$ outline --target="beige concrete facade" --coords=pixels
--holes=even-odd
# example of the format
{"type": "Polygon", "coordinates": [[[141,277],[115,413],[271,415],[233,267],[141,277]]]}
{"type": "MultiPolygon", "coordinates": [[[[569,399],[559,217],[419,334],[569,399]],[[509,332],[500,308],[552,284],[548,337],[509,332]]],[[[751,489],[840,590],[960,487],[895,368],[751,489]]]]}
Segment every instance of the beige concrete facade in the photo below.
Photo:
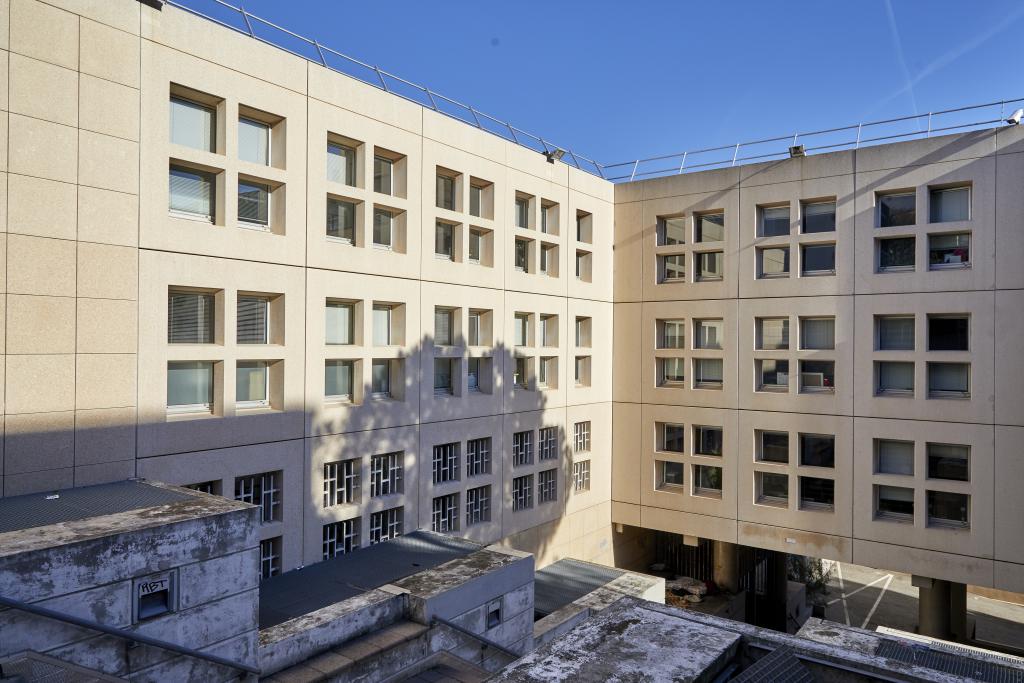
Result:
{"type": "Polygon", "coordinates": [[[614,185],[481,130],[172,7],[158,10],[133,0],[0,0],[0,230],[1,495],[9,495],[139,476],[269,501],[259,537],[281,571],[323,559],[330,529],[360,546],[396,531],[436,526],[439,501],[456,510],[450,531],[483,543],[505,542],[537,554],[539,566],[566,556],[608,563],[645,555],[634,528],[657,529],[1024,592],[1024,546],[1017,492],[1023,479],[1024,373],[1016,342],[1023,334],[1024,220],[1024,134],[1005,128],[614,185]],[[202,295],[212,310],[210,339],[202,343],[170,343],[171,293],[202,295]],[[167,410],[170,363],[204,364],[212,387],[200,410],[167,410]],[[181,98],[209,115],[208,145],[172,142],[171,98],[181,98]],[[172,210],[171,168],[206,180],[209,214],[172,210]],[[967,453],[967,480],[929,477],[929,454],[939,447],[967,453]],[[266,304],[265,338],[253,344],[239,338],[239,305],[255,298],[266,304]],[[931,321],[966,319],[964,348],[929,351],[931,321]],[[879,225],[883,196],[910,195],[916,217],[900,226],[879,225]],[[966,190],[969,214],[940,222],[932,215],[936,192],[966,190]],[[933,496],[966,503],[966,524],[937,523],[928,513],[933,496]],[[890,239],[912,240],[912,264],[881,271],[881,251],[890,239]],[[263,399],[237,395],[237,368],[266,368],[263,399]],[[900,318],[910,347],[880,349],[879,325],[900,318]],[[929,390],[933,375],[966,369],[968,392],[929,390]],[[898,441],[909,472],[880,470],[879,447],[898,441]],[[811,206],[833,206],[833,230],[803,230],[811,206]],[[879,514],[878,497],[897,488],[910,516],[879,514]],[[262,188],[265,214],[254,224],[239,185],[262,188]],[[265,131],[265,159],[253,160],[243,141],[253,124],[265,131]],[[324,490],[346,473],[359,484],[328,504],[324,490]],[[913,387],[882,391],[881,373],[898,370],[913,387]],[[766,323],[788,329],[788,344],[764,344],[766,323]],[[803,458],[822,442],[830,442],[831,464],[803,458]],[[487,492],[489,505],[469,524],[468,504],[487,492]],[[456,466],[437,477],[434,458],[455,453],[456,466]],[[381,465],[388,454],[402,476],[383,483],[381,465]],[[336,334],[338,310],[350,321],[345,340],[336,334]],[[346,372],[353,378],[344,392],[331,383],[346,372]],[[339,173],[339,148],[352,157],[339,173]]]}
{"type": "Polygon", "coordinates": [[[610,563],[611,363],[612,294],[611,265],[613,186],[493,136],[174,8],[155,9],[133,0],[4,0],[0,2],[0,71],[7,80],[0,89],[0,216],[3,434],[0,493],[9,495],[140,476],[236,496],[244,488],[268,504],[259,536],[281,571],[323,559],[326,525],[357,520],[358,545],[368,545],[375,534],[434,527],[434,499],[454,495],[454,532],[487,544],[513,536],[520,545],[543,546],[545,563],[573,554],[610,563]],[[170,343],[170,293],[203,295],[212,309],[210,338],[199,343],[170,343]],[[209,363],[210,399],[202,410],[168,411],[168,376],[171,363],[209,363]],[[209,217],[172,209],[171,167],[210,178],[209,217]],[[186,145],[172,135],[172,98],[182,98],[210,112],[209,146],[186,145]],[[344,463],[360,482],[352,498],[325,504],[325,464],[344,463]],[[266,302],[265,338],[250,344],[238,334],[240,302],[254,297],[266,302]],[[266,369],[265,395],[257,402],[236,392],[236,367],[253,361],[266,369]],[[264,224],[254,226],[240,207],[240,182],[265,187],[269,206],[264,224]],[[327,232],[328,201],[349,201],[355,210],[351,240],[327,232]],[[325,371],[334,362],[352,363],[351,395],[326,396],[325,371]],[[372,456],[394,453],[402,474],[390,489],[377,491],[372,456]],[[327,305],[351,306],[352,339],[339,344],[328,329],[327,305]],[[433,483],[434,448],[453,443],[459,458],[453,479],[433,483]],[[267,157],[254,160],[242,146],[244,121],[266,125],[267,157]],[[341,178],[327,173],[329,143],[353,149],[353,176],[341,178]],[[521,511],[512,509],[513,478],[531,477],[531,503],[521,511]],[[513,434],[531,433],[530,462],[512,467],[513,434]],[[512,257],[516,236],[531,241],[531,268],[517,272],[512,257]],[[375,213],[383,208],[393,216],[387,245],[376,244],[375,213]],[[530,339],[518,347],[513,342],[515,312],[531,315],[530,339]],[[435,228],[440,222],[452,229],[451,254],[435,254],[435,228]],[[453,178],[453,202],[444,209],[435,189],[438,174],[453,178]],[[513,227],[518,196],[531,196],[529,227],[513,227]],[[375,183],[375,157],[391,161],[390,188],[375,183]],[[514,383],[515,356],[527,358],[531,373],[525,388],[514,383]],[[434,321],[439,310],[451,315],[450,340],[438,339],[434,321]],[[483,465],[469,473],[469,449],[488,439],[483,465]],[[467,502],[490,493],[479,517],[468,524],[467,502]],[[435,368],[451,370],[447,391],[436,389],[435,368]],[[381,305],[389,310],[386,339],[375,324],[381,305]],[[374,382],[376,366],[388,367],[386,392],[374,382]],[[371,531],[381,512],[396,528],[371,531]],[[541,428],[554,428],[554,438],[542,449],[541,428]],[[576,424],[587,425],[585,441],[575,440],[576,424]],[[540,246],[552,248],[540,273],[540,246]],[[575,276],[577,253],[585,267],[575,276]]]}
{"type": "Polygon", "coordinates": [[[1005,128],[616,185],[615,267],[613,522],[1010,590],[1024,586],[1017,493],[1020,483],[1021,365],[1014,349],[1021,333],[1021,197],[1010,179],[1020,167],[1021,132],[1005,128]],[[880,206],[890,192],[907,195],[915,216],[895,226],[882,225],[880,206]],[[705,283],[698,276],[693,255],[711,247],[724,251],[722,279],[705,283]],[[724,212],[724,239],[711,245],[696,241],[697,220],[707,212],[724,212]],[[834,201],[834,230],[804,231],[807,205],[834,201]],[[807,245],[834,245],[832,272],[805,272],[807,245]],[[933,341],[932,323],[950,318],[966,321],[961,337],[951,348],[933,341]],[[703,357],[722,357],[722,383],[702,389],[694,365],[703,357]],[[967,193],[967,215],[944,216],[935,193],[953,188],[967,193]],[[709,425],[721,428],[721,456],[699,454],[694,429],[709,425]],[[934,237],[969,235],[969,255],[933,256],[934,237]],[[788,272],[767,278],[760,259],[764,248],[788,248],[788,272]],[[692,478],[699,464],[722,467],[721,491],[709,496],[692,478]],[[695,332],[699,320],[720,319],[725,333],[720,348],[707,349],[695,332]],[[881,262],[882,239],[913,238],[899,268],[881,262]],[[665,254],[685,254],[685,277],[665,282],[658,259],[665,254]],[[950,496],[966,519],[953,524],[930,507],[934,494],[950,496]],[[935,383],[939,364],[953,364],[966,379],[949,393],[935,383]],[[764,237],[764,210],[788,207],[789,223],[764,237]],[[683,220],[686,244],[662,244],[666,218],[683,220]],[[940,460],[949,447],[967,456],[966,471],[943,473],[940,460]],[[802,442],[831,441],[829,463],[800,454],[802,442]],[[683,358],[684,379],[668,383],[659,369],[665,358],[683,358]],[[663,321],[679,322],[684,341],[664,349],[663,321]],[[897,321],[904,337],[892,345],[881,330],[897,321]],[[895,367],[907,383],[894,390],[882,373],[895,367]],[[892,444],[900,448],[900,469],[880,457],[892,444]],[[766,333],[787,324],[788,340],[765,342],[766,333]],[[683,442],[666,449],[662,431],[667,425],[683,442]],[[814,326],[823,322],[832,338],[813,338],[814,326]],[[898,497],[903,514],[888,514],[890,496],[898,497]],[[787,362],[783,375],[762,373],[787,362]],[[665,464],[683,480],[663,476],[665,464]]]}

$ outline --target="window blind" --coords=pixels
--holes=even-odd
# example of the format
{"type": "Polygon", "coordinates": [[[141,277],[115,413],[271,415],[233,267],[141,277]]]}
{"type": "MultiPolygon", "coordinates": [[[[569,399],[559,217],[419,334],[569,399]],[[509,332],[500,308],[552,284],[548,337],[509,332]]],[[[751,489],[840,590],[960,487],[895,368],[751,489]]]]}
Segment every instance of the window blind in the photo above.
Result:
{"type": "Polygon", "coordinates": [[[205,407],[211,406],[213,402],[213,362],[186,361],[182,362],[169,362],[167,370],[167,407],[184,407],[188,406],[205,407]]]}
{"type": "Polygon", "coordinates": [[[326,306],[326,344],[350,344],[354,343],[353,334],[353,306],[349,304],[328,302],[326,306]]]}
{"type": "Polygon", "coordinates": [[[932,190],[930,196],[930,222],[964,221],[969,219],[970,209],[970,189],[966,187],[937,190],[932,190]]]}
{"type": "Polygon", "coordinates": [[[969,386],[969,365],[962,363],[929,363],[928,367],[929,379],[929,390],[935,392],[944,392],[967,393],[969,386]]]}
{"type": "Polygon", "coordinates": [[[263,361],[238,361],[236,368],[236,402],[243,403],[266,403],[267,397],[268,364],[263,361]]]}
{"type": "Polygon", "coordinates": [[[878,319],[878,342],[879,350],[913,350],[915,345],[915,322],[913,317],[884,317],[878,319]]]}
{"type": "Polygon", "coordinates": [[[186,100],[178,98],[170,98],[170,138],[172,143],[190,147],[204,151],[214,152],[215,135],[214,131],[216,118],[214,109],[186,100]]]}
{"type": "Polygon", "coordinates": [[[240,221],[262,225],[269,225],[269,217],[270,188],[266,185],[240,181],[238,187],[238,217],[240,221]]]}
{"type": "Polygon", "coordinates": [[[789,319],[761,319],[761,349],[789,349],[789,319]]]}
{"type": "Polygon", "coordinates": [[[877,451],[877,459],[876,468],[879,473],[905,475],[914,475],[914,443],[906,441],[884,440],[879,440],[876,447],[877,451]]]}
{"type": "Polygon", "coordinates": [[[373,309],[373,335],[374,345],[381,346],[386,346],[391,345],[391,308],[387,306],[377,306],[375,305],[373,309]]]}
{"type": "Polygon", "coordinates": [[[268,344],[268,318],[269,300],[263,297],[239,296],[237,304],[237,343],[242,344],[268,344]]]}
{"type": "Polygon", "coordinates": [[[723,363],[722,359],[709,359],[705,358],[696,360],[696,381],[699,383],[722,383],[723,379],[723,363]]]}
{"type": "Polygon", "coordinates": [[[213,176],[207,173],[171,166],[169,172],[169,210],[196,215],[212,221],[213,217],[213,199],[214,195],[213,176]]]}
{"type": "Polygon", "coordinates": [[[834,319],[803,319],[801,322],[801,349],[835,349],[834,319]]]}
{"type": "Polygon", "coordinates": [[[434,341],[435,345],[447,346],[452,344],[452,312],[447,309],[435,309],[435,337],[434,341]]]}
{"type": "Polygon", "coordinates": [[[327,360],[325,364],[325,395],[339,397],[351,397],[353,386],[353,361],[327,360]]]}
{"type": "Polygon", "coordinates": [[[176,343],[209,344],[214,342],[214,296],[209,294],[179,293],[169,293],[168,302],[168,343],[176,343]]]}
{"type": "Polygon", "coordinates": [[[351,186],[355,186],[355,150],[340,144],[328,143],[327,148],[326,174],[328,180],[351,186]]]}
{"type": "Polygon", "coordinates": [[[879,391],[886,391],[912,392],[914,388],[914,362],[879,362],[879,391]]]}
{"type": "Polygon", "coordinates": [[[270,165],[270,150],[269,146],[270,128],[267,124],[245,118],[239,118],[238,131],[239,159],[263,165],[270,165]]]}

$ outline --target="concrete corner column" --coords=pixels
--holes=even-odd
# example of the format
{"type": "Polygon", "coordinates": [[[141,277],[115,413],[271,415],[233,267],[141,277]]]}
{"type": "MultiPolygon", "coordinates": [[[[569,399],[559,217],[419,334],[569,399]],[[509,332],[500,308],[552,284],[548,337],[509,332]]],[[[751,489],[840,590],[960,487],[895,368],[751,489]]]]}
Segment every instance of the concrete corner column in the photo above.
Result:
{"type": "Polygon", "coordinates": [[[966,599],[966,584],[914,575],[911,584],[919,589],[919,609],[918,632],[923,635],[946,640],[963,640],[967,638],[966,599]]]}
{"type": "Polygon", "coordinates": [[[739,592],[738,568],[736,546],[732,543],[715,540],[714,544],[713,567],[713,578],[719,588],[734,594],[739,592]]]}

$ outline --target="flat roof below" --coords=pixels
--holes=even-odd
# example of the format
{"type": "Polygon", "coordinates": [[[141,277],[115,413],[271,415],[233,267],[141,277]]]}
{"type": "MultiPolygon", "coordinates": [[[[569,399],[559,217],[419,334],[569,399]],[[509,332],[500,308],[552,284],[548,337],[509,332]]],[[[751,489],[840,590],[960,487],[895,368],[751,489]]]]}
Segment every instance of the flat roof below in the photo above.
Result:
{"type": "Polygon", "coordinates": [[[260,584],[259,628],[265,629],[333,604],[435,567],[454,559],[466,556],[481,549],[481,545],[461,539],[423,531],[417,531],[382,543],[264,580],[260,584]]]}
{"type": "Polygon", "coordinates": [[[4,533],[87,519],[165,505],[190,499],[189,495],[181,492],[152,485],[140,480],[128,480],[119,482],[45,492],[4,498],[0,498],[0,533],[4,533]]]}
{"type": "Polygon", "coordinates": [[[624,575],[625,571],[572,559],[563,559],[537,571],[535,575],[535,589],[534,606],[535,614],[542,617],[550,614],[624,575]]]}

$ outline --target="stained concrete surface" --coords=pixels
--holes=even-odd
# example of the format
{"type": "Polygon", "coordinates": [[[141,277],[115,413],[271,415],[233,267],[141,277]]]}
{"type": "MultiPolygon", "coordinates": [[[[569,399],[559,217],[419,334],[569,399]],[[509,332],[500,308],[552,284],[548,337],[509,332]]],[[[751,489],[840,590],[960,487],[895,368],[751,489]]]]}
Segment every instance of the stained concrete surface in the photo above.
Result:
{"type": "MultiPolygon", "coordinates": [[[[827,604],[825,617],[829,620],[871,630],[880,625],[911,632],[916,631],[918,614],[918,589],[912,586],[910,575],[883,571],[856,565],[843,563],[835,566],[824,599],[827,604]]],[[[1024,606],[967,593],[969,617],[976,621],[976,640],[1018,647],[1024,646],[1024,606]]]]}

